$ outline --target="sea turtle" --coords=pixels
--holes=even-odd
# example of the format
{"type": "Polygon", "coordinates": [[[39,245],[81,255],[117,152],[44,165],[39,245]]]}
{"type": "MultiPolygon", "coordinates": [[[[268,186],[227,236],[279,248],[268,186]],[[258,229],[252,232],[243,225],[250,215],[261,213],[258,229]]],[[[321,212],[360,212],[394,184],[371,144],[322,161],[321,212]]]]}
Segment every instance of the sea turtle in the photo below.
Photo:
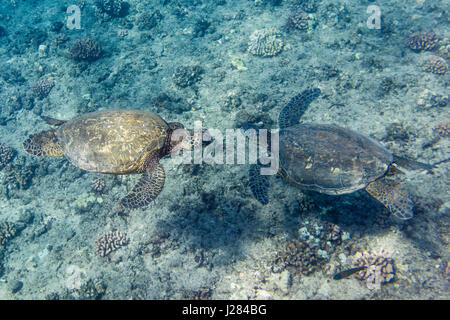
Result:
{"type": "MultiPolygon", "coordinates": [[[[341,195],[364,189],[371,195],[385,205],[394,216],[401,219],[409,219],[413,217],[414,202],[406,188],[399,182],[388,177],[400,169],[395,169],[397,165],[410,169],[421,169],[430,170],[433,166],[396,156],[375,140],[354,131],[331,124],[299,123],[300,118],[306,110],[310,103],[319,96],[320,90],[316,88],[304,91],[290,100],[280,113],[278,120],[279,128],[279,167],[278,174],[292,184],[304,190],[310,190],[330,195],[341,195]]],[[[260,175],[260,165],[251,165],[249,173],[250,187],[255,198],[263,204],[268,204],[268,176],[260,175]]]]}
{"type": "Polygon", "coordinates": [[[192,140],[186,139],[171,139],[173,131],[184,127],[178,123],[168,123],[157,114],[141,110],[119,109],[114,109],[88,113],[67,121],[59,120],[47,117],[42,117],[48,124],[57,126],[57,128],[30,135],[23,143],[24,150],[34,156],[64,156],[75,166],[81,169],[92,172],[115,174],[142,174],[141,178],[128,194],[119,201],[117,211],[121,211],[127,208],[136,208],[146,205],[155,199],[162,190],[165,180],[165,172],[159,161],[163,157],[173,151],[190,148],[192,140]]]}

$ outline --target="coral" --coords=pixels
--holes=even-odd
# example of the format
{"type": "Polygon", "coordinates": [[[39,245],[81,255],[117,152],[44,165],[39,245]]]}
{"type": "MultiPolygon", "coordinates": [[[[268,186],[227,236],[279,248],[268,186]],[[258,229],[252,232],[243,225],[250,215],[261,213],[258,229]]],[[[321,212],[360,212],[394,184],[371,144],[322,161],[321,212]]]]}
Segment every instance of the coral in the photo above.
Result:
{"type": "Polygon", "coordinates": [[[261,56],[268,56],[266,57],[274,56],[278,54],[282,51],[283,47],[283,43],[281,39],[281,35],[276,28],[267,28],[254,31],[250,36],[248,47],[248,51],[254,55],[261,56]]]}
{"type": "Polygon", "coordinates": [[[34,84],[32,86],[32,90],[37,97],[42,100],[43,99],[48,96],[48,95],[53,87],[54,87],[54,83],[46,78],[42,78],[34,84]]]}
{"type": "Polygon", "coordinates": [[[353,257],[353,263],[354,267],[366,267],[366,268],[354,274],[360,280],[365,282],[367,286],[370,290],[376,289],[380,289],[381,285],[392,281],[395,277],[394,261],[387,254],[383,249],[378,252],[372,253],[368,253],[367,251],[361,252],[357,252],[353,257]]]}
{"type": "Polygon", "coordinates": [[[17,230],[14,224],[7,222],[4,222],[0,223],[0,244],[1,246],[5,246],[9,240],[10,240],[16,235],[17,231],[17,230]]]}
{"type": "Polygon", "coordinates": [[[139,30],[149,30],[155,27],[158,23],[160,21],[164,18],[163,17],[160,12],[157,10],[153,12],[145,12],[143,13],[138,17],[136,22],[139,30]]]}
{"type": "Polygon", "coordinates": [[[69,50],[69,54],[71,58],[77,61],[87,61],[91,62],[96,60],[101,57],[103,51],[100,45],[96,43],[96,42],[89,38],[83,38],[78,40],[77,40],[69,50]]]}
{"type": "Polygon", "coordinates": [[[403,125],[400,123],[394,123],[396,122],[389,124],[386,128],[386,134],[383,139],[386,141],[395,141],[401,143],[405,143],[410,139],[410,135],[407,129],[405,129],[403,125]]]}
{"type": "Polygon", "coordinates": [[[430,72],[436,74],[443,74],[447,72],[448,68],[446,61],[442,58],[441,57],[433,56],[427,60],[424,67],[425,71],[430,72]]]}
{"type": "Polygon", "coordinates": [[[204,18],[200,18],[194,23],[193,30],[193,36],[196,37],[202,37],[206,34],[208,29],[211,25],[211,22],[207,20],[204,18]]]}
{"type": "Polygon", "coordinates": [[[188,87],[201,80],[202,77],[201,77],[204,71],[202,67],[197,65],[193,66],[181,66],[177,68],[176,69],[172,77],[173,80],[176,85],[182,88],[188,87]]]}
{"type": "Polygon", "coordinates": [[[209,288],[200,288],[202,289],[189,291],[183,293],[183,297],[184,299],[193,300],[211,300],[211,295],[212,297],[213,290],[209,288]]]}
{"type": "Polygon", "coordinates": [[[307,13],[301,9],[297,8],[291,12],[287,20],[286,24],[286,28],[289,30],[297,29],[300,30],[304,30],[308,29],[309,23],[308,24],[309,17],[307,13]]]}
{"type": "Polygon", "coordinates": [[[126,234],[119,231],[112,231],[100,234],[95,243],[95,250],[99,256],[103,257],[108,255],[112,252],[118,249],[123,246],[127,245],[129,241],[126,234]]]}
{"type": "Polygon", "coordinates": [[[308,223],[299,229],[299,234],[300,240],[294,239],[286,242],[281,251],[277,253],[276,257],[272,266],[272,272],[279,273],[288,267],[292,268],[294,272],[304,275],[309,275],[327,262],[331,254],[335,250],[336,246],[340,245],[343,240],[346,240],[346,235],[337,225],[327,222],[319,224],[315,223],[308,223]]]}
{"type": "Polygon", "coordinates": [[[83,283],[79,289],[75,289],[72,293],[72,295],[75,295],[78,299],[85,300],[97,300],[101,299],[104,294],[105,294],[107,286],[106,285],[102,280],[96,279],[89,279],[87,282],[83,283]]]}
{"type": "Polygon", "coordinates": [[[292,0],[296,6],[300,6],[304,11],[309,12],[316,12],[317,10],[317,1],[315,0],[292,0]]]}
{"type": "Polygon", "coordinates": [[[444,137],[448,137],[450,134],[450,122],[446,121],[442,121],[435,125],[434,130],[439,136],[444,137]]]}
{"type": "Polygon", "coordinates": [[[103,13],[105,13],[110,16],[113,17],[122,17],[126,15],[129,7],[128,3],[122,0],[97,0],[96,3],[97,8],[103,13]]]}
{"type": "Polygon", "coordinates": [[[92,189],[94,192],[101,193],[104,191],[105,187],[105,183],[104,179],[98,178],[94,178],[92,182],[92,189]]]}
{"type": "Polygon", "coordinates": [[[0,169],[1,169],[7,165],[11,160],[13,157],[15,153],[13,149],[7,145],[1,142],[0,143],[0,169]]]}
{"type": "Polygon", "coordinates": [[[408,37],[407,44],[411,49],[416,51],[427,50],[431,50],[435,48],[438,42],[438,36],[432,31],[422,31],[420,32],[416,32],[412,34],[408,37]]]}
{"type": "Polygon", "coordinates": [[[53,39],[53,46],[58,47],[59,47],[63,44],[68,41],[68,38],[66,34],[62,33],[58,33],[53,39]]]}

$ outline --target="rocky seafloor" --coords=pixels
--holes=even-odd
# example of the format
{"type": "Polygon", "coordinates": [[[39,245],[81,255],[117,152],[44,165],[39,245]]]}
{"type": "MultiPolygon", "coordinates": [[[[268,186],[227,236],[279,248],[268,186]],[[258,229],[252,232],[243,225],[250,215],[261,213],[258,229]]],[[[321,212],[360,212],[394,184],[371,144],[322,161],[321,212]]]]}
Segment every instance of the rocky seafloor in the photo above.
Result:
{"type": "Polygon", "coordinates": [[[398,177],[417,199],[414,219],[403,222],[393,219],[385,208],[363,190],[338,197],[300,191],[278,177],[271,177],[270,204],[263,206],[254,200],[248,187],[248,165],[176,165],[170,158],[161,160],[167,174],[163,193],[150,205],[121,216],[112,212],[117,202],[137,182],[137,175],[116,176],[88,173],[75,167],[63,158],[35,158],[23,152],[22,143],[29,134],[50,128],[39,115],[68,119],[87,112],[111,108],[134,108],[156,112],[169,121],[178,121],[190,128],[197,119],[206,127],[223,130],[251,122],[274,128],[279,111],[292,97],[307,88],[318,87],[323,92],[302,117],[303,122],[334,123],[376,138],[395,154],[428,163],[449,159],[448,59],[450,46],[449,7],[444,1],[256,0],[185,1],[115,0],[73,0],[45,1],[0,0],[0,299],[449,299],[450,258],[449,163],[441,163],[432,173],[406,172],[398,177]],[[369,5],[378,5],[381,10],[381,29],[368,29],[369,5]],[[75,4],[81,12],[80,29],[67,28],[68,7],[75,4]],[[332,280],[336,272],[363,265],[368,268],[341,280],[332,280]]]}

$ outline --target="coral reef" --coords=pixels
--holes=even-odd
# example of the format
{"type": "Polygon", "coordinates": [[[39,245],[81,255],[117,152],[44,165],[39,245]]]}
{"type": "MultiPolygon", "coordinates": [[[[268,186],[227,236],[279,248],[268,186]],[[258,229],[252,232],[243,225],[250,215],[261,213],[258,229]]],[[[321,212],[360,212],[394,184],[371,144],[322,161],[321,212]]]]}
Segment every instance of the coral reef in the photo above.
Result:
{"type": "Polygon", "coordinates": [[[32,86],[32,90],[35,95],[36,96],[41,100],[48,96],[48,95],[53,87],[54,87],[54,83],[46,78],[42,78],[34,84],[32,86]]]}
{"type": "Polygon", "coordinates": [[[83,283],[79,289],[74,289],[70,294],[70,296],[72,296],[78,299],[85,300],[100,300],[105,293],[107,287],[103,280],[97,279],[89,279],[89,280],[83,283]]]}
{"type": "Polygon", "coordinates": [[[58,47],[60,47],[69,40],[69,39],[66,34],[62,33],[58,33],[53,39],[53,43],[52,41],[53,46],[58,47]]]}
{"type": "Polygon", "coordinates": [[[149,30],[155,27],[158,23],[160,21],[164,18],[163,17],[159,10],[156,10],[152,12],[145,12],[140,15],[137,19],[136,22],[139,30],[149,30]]]}
{"type": "Polygon", "coordinates": [[[289,30],[297,29],[298,30],[304,30],[308,29],[309,23],[309,17],[307,13],[301,9],[297,8],[292,11],[288,17],[286,24],[286,28],[289,30]]]}
{"type": "Polygon", "coordinates": [[[438,42],[438,36],[432,31],[419,31],[421,32],[417,32],[413,33],[408,37],[407,44],[412,50],[416,51],[427,50],[431,50],[435,48],[438,42]]]}
{"type": "Polygon", "coordinates": [[[77,40],[72,46],[69,50],[69,56],[73,59],[77,61],[86,61],[91,62],[96,60],[101,57],[103,51],[102,47],[93,40],[89,38],[83,38],[77,40]]]}
{"type": "Polygon", "coordinates": [[[8,188],[10,190],[14,189],[25,190],[29,187],[32,179],[34,175],[35,167],[34,165],[26,164],[25,157],[20,157],[15,161],[7,164],[4,170],[4,177],[3,182],[8,188]]]}
{"type": "Polygon", "coordinates": [[[17,230],[14,224],[7,222],[4,222],[0,223],[0,245],[3,246],[4,246],[16,235],[17,231],[17,230]]]}
{"type": "Polygon", "coordinates": [[[328,222],[322,223],[309,223],[304,225],[299,230],[299,234],[300,240],[294,239],[286,242],[281,251],[277,253],[276,257],[272,266],[272,271],[276,273],[280,273],[288,267],[292,268],[294,273],[305,275],[309,275],[322,266],[329,260],[331,254],[342,241],[347,239],[348,235],[343,232],[338,225],[328,222]]]}
{"type": "Polygon", "coordinates": [[[284,247],[277,255],[273,263],[272,268],[272,272],[279,273],[283,271],[288,267],[293,267],[295,272],[304,275],[308,275],[315,271],[320,260],[325,260],[317,255],[316,249],[309,247],[305,241],[300,241],[295,239],[285,243],[284,247]]]}
{"type": "Polygon", "coordinates": [[[443,74],[447,72],[448,68],[446,61],[442,58],[441,57],[433,56],[427,60],[424,67],[425,71],[430,72],[436,74],[443,74]]]}
{"type": "Polygon", "coordinates": [[[250,36],[248,44],[248,51],[253,55],[269,57],[274,56],[278,54],[282,51],[283,47],[283,43],[281,39],[281,35],[277,28],[266,28],[265,29],[255,30],[250,36]]]}
{"type": "Polygon", "coordinates": [[[104,257],[123,246],[127,245],[129,241],[126,234],[119,231],[111,231],[109,232],[100,234],[95,243],[95,251],[100,257],[104,257]]]}
{"type": "Polygon", "coordinates": [[[96,6],[100,11],[101,12],[106,14],[112,17],[121,17],[125,16],[128,12],[129,7],[128,3],[122,0],[97,0],[96,2],[96,6]]]}
{"type": "Polygon", "coordinates": [[[1,142],[0,143],[0,169],[4,168],[11,160],[15,154],[14,149],[13,149],[7,145],[1,142]]]}
{"type": "Polygon", "coordinates": [[[202,67],[198,65],[194,65],[196,66],[181,66],[177,67],[172,77],[173,80],[176,85],[182,88],[188,87],[201,80],[204,71],[202,67]]]}
{"type": "Polygon", "coordinates": [[[105,187],[105,180],[101,178],[94,178],[92,182],[92,190],[97,193],[102,193],[104,191],[105,187]]]}
{"type": "Polygon", "coordinates": [[[442,122],[437,123],[434,128],[434,130],[439,136],[444,137],[448,137],[450,134],[450,122],[446,121],[442,121],[442,122]]]}
{"type": "Polygon", "coordinates": [[[355,272],[355,277],[364,282],[370,290],[379,289],[381,288],[381,284],[384,284],[392,281],[395,277],[394,261],[387,254],[383,249],[378,252],[372,253],[368,253],[367,251],[361,252],[357,252],[353,257],[353,265],[356,267],[366,267],[366,268],[356,273],[355,272]]]}

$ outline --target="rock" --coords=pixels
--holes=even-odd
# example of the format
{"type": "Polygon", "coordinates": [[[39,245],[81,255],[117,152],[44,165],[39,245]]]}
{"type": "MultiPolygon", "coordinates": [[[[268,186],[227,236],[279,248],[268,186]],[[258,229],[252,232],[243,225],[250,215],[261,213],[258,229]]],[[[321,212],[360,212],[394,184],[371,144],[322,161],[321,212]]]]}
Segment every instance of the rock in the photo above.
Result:
{"type": "Polygon", "coordinates": [[[13,280],[9,282],[8,286],[11,292],[12,293],[14,294],[21,290],[23,286],[23,282],[22,282],[18,280],[13,280]]]}

